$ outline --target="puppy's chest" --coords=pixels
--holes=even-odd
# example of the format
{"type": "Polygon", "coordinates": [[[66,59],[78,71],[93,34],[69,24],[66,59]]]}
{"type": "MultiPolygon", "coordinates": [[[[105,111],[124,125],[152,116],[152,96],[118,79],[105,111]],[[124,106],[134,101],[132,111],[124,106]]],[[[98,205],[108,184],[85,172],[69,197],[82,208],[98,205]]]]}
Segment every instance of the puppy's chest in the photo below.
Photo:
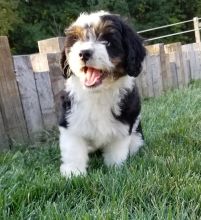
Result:
{"type": "Polygon", "coordinates": [[[95,142],[99,144],[104,144],[116,136],[124,135],[127,131],[127,127],[113,117],[112,110],[119,114],[119,107],[118,102],[111,99],[104,100],[96,99],[94,100],[84,100],[80,102],[75,103],[68,118],[70,124],[69,128],[73,130],[77,134],[95,142]]]}

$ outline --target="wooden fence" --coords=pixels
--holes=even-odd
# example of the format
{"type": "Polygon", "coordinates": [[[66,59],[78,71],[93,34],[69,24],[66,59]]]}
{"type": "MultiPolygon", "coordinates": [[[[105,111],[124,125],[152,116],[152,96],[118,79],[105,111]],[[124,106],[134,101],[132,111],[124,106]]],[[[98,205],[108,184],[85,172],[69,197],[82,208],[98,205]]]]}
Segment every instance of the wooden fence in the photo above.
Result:
{"type": "Polygon", "coordinates": [[[62,51],[64,39],[62,38],[56,38],[38,42],[39,49],[39,53],[30,55],[11,56],[11,54],[7,37],[0,37],[0,150],[12,147],[16,143],[26,143],[35,140],[40,132],[45,129],[49,129],[57,125],[57,121],[60,103],[60,96],[64,86],[64,81],[60,67],[59,61],[60,59],[60,51],[62,51]]]}
{"type": "Polygon", "coordinates": [[[144,63],[142,72],[137,79],[137,83],[141,96],[146,98],[158,96],[164,93],[165,91],[170,90],[177,88],[182,88],[189,84],[190,81],[193,80],[201,79],[201,43],[196,43],[184,45],[181,45],[181,43],[165,44],[158,44],[147,46],[147,56],[144,63]]]}
{"type": "MultiPolygon", "coordinates": [[[[38,42],[39,53],[30,55],[12,56],[10,50],[7,37],[0,37],[0,150],[9,148],[16,143],[24,143],[35,140],[39,133],[44,129],[49,129],[57,125],[57,120],[59,116],[60,97],[64,86],[64,81],[59,63],[60,57],[60,53],[63,47],[64,38],[54,38],[38,42]]],[[[197,43],[182,45],[179,43],[167,44],[169,45],[158,44],[147,46],[147,50],[148,54],[143,64],[143,68],[142,72],[136,81],[139,88],[140,93],[142,97],[151,97],[158,96],[170,89],[181,88],[187,85],[192,80],[201,79],[201,44],[197,43]]]]}

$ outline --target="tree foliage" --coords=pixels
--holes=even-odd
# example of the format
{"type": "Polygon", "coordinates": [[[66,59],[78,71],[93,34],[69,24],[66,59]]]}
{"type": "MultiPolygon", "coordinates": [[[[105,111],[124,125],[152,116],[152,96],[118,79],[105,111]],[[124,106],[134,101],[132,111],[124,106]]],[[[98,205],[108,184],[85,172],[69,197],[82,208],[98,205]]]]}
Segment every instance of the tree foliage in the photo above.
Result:
{"type": "MultiPolygon", "coordinates": [[[[32,53],[37,51],[37,41],[40,40],[51,37],[62,36],[64,28],[70,24],[79,14],[80,12],[89,11],[105,10],[122,15],[127,18],[137,31],[190,19],[191,19],[195,16],[201,16],[201,0],[160,0],[162,1],[154,0],[76,0],[72,1],[64,0],[43,0],[0,0],[0,35],[8,35],[10,40],[12,49],[14,53],[22,54],[25,53],[32,53]]],[[[143,38],[149,38],[163,35],[193,28],[192,23],[186,23],[186,24],[156,31],[142,34],[143,38]]],[[[161,39],[161,42],[168,42],[177,41],[186,42],[193,41],[193,33],[185,35],[180,35],[173,38],[161,39]]]]}
{"type": "Polygon", "coordinates": [[[13,31],[14,27],[20,22],[20,17],[18,15],[17,11],[18,5],[18,1],[14,0],[0,0],[0,35],[8,35],[9,31],[13,31]]]}

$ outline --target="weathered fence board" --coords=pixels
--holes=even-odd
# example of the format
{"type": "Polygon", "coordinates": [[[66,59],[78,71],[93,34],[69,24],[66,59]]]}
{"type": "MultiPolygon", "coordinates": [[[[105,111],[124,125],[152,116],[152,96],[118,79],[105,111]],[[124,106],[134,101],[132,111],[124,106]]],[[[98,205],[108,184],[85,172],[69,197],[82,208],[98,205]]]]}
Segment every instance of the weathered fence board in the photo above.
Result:
{"type": "Polygon", "coordinates": [[[179,86],[178,76],[177,72],[177,68],[176,63],[172,62],[170,62],[169,65],[170,65],[170,69],[172,78],[172,87],[174,88],[178,88],[179,86]]]}
{"type": "Polygon", "coordinates": [[[153,75],[155,70],[152,68],[153,66],[152,56],[147,56],[145,61],[146,65],[146,70],[147,70],[145,75],[146,77],[147,88],[146,88],[147,90],[147,92],[148,96],[146,97],[154,97],[153,79],[153,75]]]}
{"type": "Polygon", "coordinates": [[[64,47],[64,39],[66,38],[62,37],[56,37],[54,38],[47,39],[39,41],[38,40],[38,44],[39,52],[42,53],[57,53],[62,51],[64,47]]]}
{"type": "Polygon", "coordinates": [[[196,43],[192,44],[182,45],[182,50],[184,66],[184,71],[185,75],[187,75],[189,82],[192,78],[194,80],[201,79],[201,43],[196,43]]]}
{"type": "MultiPolygon", "coordinates": [[[[183,75],[184,73],[188,83],[189,82],[190,82],[192,78],[191,67],[191,63],[190,59],[192,58],[190,58],[192,55],[192,44],[185,44],[187,45],[182,45],[182,56],[183,60],[184,70],[183,75]]],[[[193,63],[194,61],[196,59],[193,59],[193,63]]]]}
{"type": "Polygon", "coordinates": [[[49,72],[49,68],[46,54],[35,54],[30,56],[31,61],[35,79],[41,110],[45,128],[48,129],[52,128],[53,126],[57,125],[57,120],[53,94],[51,82],[49,72]]]}
{"type": "Polygon", "coordinates": [[[64,85],[65,81],[63,77],[62,72],[60,65],[60,61],[61,53],[50,53],[52,54],[47,54],[49,68],[50,74],[51,83],[53,92],[54,99],[56,111],[57,113],[58,118],[60,113],[61,99],[61,95],[63,88],[64,90],[64,85]]]}
{"type": "Polygon", "coordinates": [[[142,73],[138,76],[139,77],[135,79],[135,84],[138,88],[139,93],[140,97],[144,96],[142,94],[142,78],[141,80],[142,73]]]}
{"type": "Polygon", "coordinates": [[[43,128],[43,120],[39,101],[35,82],[34,76],[30,60],[30,57],[26,55],[22,56],[13,56],[16,73],[21,99],[23,105],[26,122],[29,135],[32,139],[36,139],[38,132],[40,132],[43,128]]]}
{"type": "Polygon", "coordinates": [[[196,67],[194,68],[193,77],[191,77],[195,80],[201,79],[201,43],[194,43],[193,46],[193,50],[195,53],[195,61],[196,67]]]}
{"type": "Polygon", "coordinates": [[[51,88],[51,84],[49,76],[49,72],[42,72],[40,73],[36,73],[35,76],[36,84],[39,97],[40,104],[43,118],[45,128],[48,129],[50,129],[57,125],[57,120],[56,113],[55,109],[53,96],[51,88]]]}
{"type": "Polygon", "coordinates": [[[160,59],[160,71],[161,79],[160,79],[162,82],[162,91],[166,91],[169,89],[169,85],[168,78],[169,80],[168,72],[166,68],[167,67],[166,60],[167,62],[164,48],[164,44],[157,44],[159,45],[158,47],[160,59]]]}
{"type": "Polygon", "coordinates": [[[144,60],[143,65],[142,72],[140,74],[137,79],[139,87],[142,87],[140,88],[141,96],[144,97],[149,97],[148,90],[147,76],[146,63],[144,60]]]}
{"type": "Polygon", "coordinates": [[[1,96],[0,101],[1,102],[0,106],[2,114],[4,118],[4,125],[6,128],[6,132],[10,133],[9,134],[9,142],[11,143],[16,141],[17,142],[23,142],[27,141],[28,137],[24,116],[17,84],[16,79],[14,72],[12,57],[10,51],[10,49],[7,37],[0,37],[0,98],[1,96]]]}
{"type": "MultiPolygon", "coordinates": [[[[5,150],[3,149],[7,149],[9,148],[9,144],[7,135],[5,129],[3,119],[3,117],[0,110],[0,151],[5,150]]],[[[0,109],[1,111],[1,106],[0,109]]]]}
{"type": "Polygon", "coordinates": [[[183,63],[181,45],[181,43],[175,43],[171,44],[168,44],[164,46],[165,54],[167,55],[166,64],[170,66],[167,68],[169,75],[170,88],[180,88],[184,87],[187,83],[187,79],[185,79],[185,75],[183,74],[184,70],[183,63]]]}
{"type": "Polygon", "coordinates": [[[148,52],[148,56],[145,58],[148,59],[147,66],[146,68],[148,73],[147,74],[151,76],[152,84],[153,90],[153,96],[157,96],[161,95],[163,90],[162,77],[163,70],[162,68],[161,51],[161,47],[162,49],[164,45],[162,44],[154,44],[156,45],[147,46],[146,48],[148,52]]]}
{"type": "Polygon", "coordinates": [[[61,52],[63,50],[64,46],[65,37],[57,37],[59,38],[54,38],[48,39],[41,41],[38,42],[39,50],[40,53],[44,53],[47,54],[48,63],[50,76],[51,83],[53,94],[55,104],[56,114],[57,112],[57,117],[59,117],[60,113],[61,98],[60,97],[64,88],[64,80],[60,66],[60,62],[61,52]]]}

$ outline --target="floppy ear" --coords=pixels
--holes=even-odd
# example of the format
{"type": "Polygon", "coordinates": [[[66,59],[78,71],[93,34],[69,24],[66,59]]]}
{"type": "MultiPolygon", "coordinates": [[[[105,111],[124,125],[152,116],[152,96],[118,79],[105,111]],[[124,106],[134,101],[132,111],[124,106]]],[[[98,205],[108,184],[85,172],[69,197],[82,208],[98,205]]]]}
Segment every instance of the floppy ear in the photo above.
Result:
{"type": "Polygon", "coordinates": [[[143,41],[141,37],[136,34],[127,24],[123,23],[122,28],[123,42],[124,48],[126,55],[126,63],[125,65],[126,71],[129,76],[133,76],[136,77],[140,74],[142,67],[142,62],[144,59],[146,55],[146,51],[143,45],[143,41]]]}
{"type": "Polygon", "coordinates": [[[61,54],[60,64],[63,71],[63,77],[66,79],[70,77],[72,73],[70,70],[69,65],[67,61],[65,50],[65,47],[61,54]]]}

